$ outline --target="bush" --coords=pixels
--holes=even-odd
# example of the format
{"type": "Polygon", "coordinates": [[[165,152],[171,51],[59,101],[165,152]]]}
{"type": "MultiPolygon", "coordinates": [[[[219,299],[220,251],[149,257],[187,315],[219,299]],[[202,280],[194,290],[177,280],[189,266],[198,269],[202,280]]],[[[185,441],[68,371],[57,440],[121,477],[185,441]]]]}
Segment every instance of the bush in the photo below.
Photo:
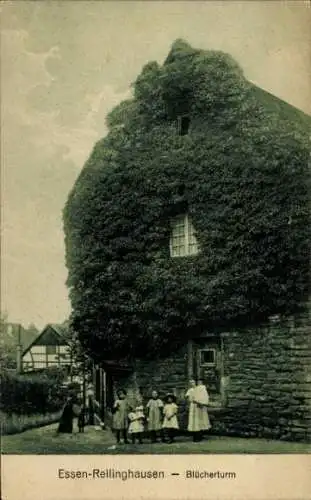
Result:
{"type": "Polygon", "coordinates": [[[44,415],[48,413],[59,411],[64,402],[66,391],[62,386],[64,376],[63,372],[56,370],[47,370],[38,374],[22,374],[20,375],[3,370],[0,374],[1,394],[0,410],[4,412],[8,415],[16,414],[17,415],[34,415],[39,414],[44,415]]]}

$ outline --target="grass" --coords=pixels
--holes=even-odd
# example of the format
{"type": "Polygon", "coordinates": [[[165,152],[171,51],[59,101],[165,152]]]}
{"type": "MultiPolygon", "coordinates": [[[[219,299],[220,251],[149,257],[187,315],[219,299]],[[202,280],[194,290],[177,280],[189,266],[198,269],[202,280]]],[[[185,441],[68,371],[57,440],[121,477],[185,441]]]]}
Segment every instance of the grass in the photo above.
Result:
{"type": "Polygon", "coordinates": [[[302,454],[311,452],[311,445],[303,443],[296,443],[270,440],[266,439],[238,438],[219,436],[211,436],[206,440],[200,443],[193,443],[188,436],[179,436],[174,444],[167,444],[159,443],[151,445],[146,439],[143,445],[120,445],[115,449],[108,449],[116,442],[110,430],[96,430],[91,427],[87,427],[84,434],[60,435],[56,433],[57,425],[53,424],[48,426],[30,430],[14,435],[2,436],[2,454],[106,454],[110,455],[121,454],[236,454],[302,454]]]}
{"type": "Polygon", "coordinates": [[[60,412],[49,413],[45,414],[31,414],[29,415],[12,413],[14,414],[8,414],[0,410],[0,418],[1,434],[4,435],[9,434],[13,434],[24,431],[30,429],[48,425],[58,420],[60,416],[60,412]]]}

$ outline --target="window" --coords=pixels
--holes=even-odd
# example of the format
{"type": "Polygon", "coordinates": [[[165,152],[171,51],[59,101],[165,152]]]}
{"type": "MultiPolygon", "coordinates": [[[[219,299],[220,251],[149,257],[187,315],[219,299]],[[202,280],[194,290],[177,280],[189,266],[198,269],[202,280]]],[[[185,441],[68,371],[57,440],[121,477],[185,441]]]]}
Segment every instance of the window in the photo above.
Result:
{"type": "Polygon", "coordinates": [[[193,347],[194,375],[197,379],[201,379],[207,387],[210,398],[210,405],[218,408],[226,405],[226,394],[224,390],[225,379],[224,374],[224,363],[223,346],[222,341],[219,335],[206,336],[202,332],[202,336],[194,341],[193,347]]]}
{"type": "Polygon", "coordinates": [[[172,227],[170,245],[170,253],[172,257],[179,257],[198,254],[199,250],[194,227],[188,215],[183,215],[177,217],[172,220],[172,227]]]}
{"type": "Polygon", "coordinates": [[[46,347],[46,354],[49,355],[55,355],[56,353],[56,345],[49,345],[47,346],[46,347]]]}
{"type": "Polygon", "coordinates": [[[214,366],[216,363],[216,350],[212,348],[208,348],[210,349],[204,349],[200,350],[200,365],[203,366],[214,366]]]}
{"type": "Polygon", "coordinates": [[[177,122],[176,124],[177,128],[177,133],[182,136],[187,134],[189,130],[190,123],[190,119],[189,116],[185,115],[177,117],[177,122]]]}

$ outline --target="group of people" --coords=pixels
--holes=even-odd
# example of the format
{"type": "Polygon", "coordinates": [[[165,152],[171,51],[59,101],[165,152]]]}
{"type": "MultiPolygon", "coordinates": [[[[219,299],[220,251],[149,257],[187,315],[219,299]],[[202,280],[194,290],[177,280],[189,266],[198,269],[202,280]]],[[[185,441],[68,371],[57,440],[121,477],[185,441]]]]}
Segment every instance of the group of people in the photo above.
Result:
{"type": "Polygon", "coordinates": [[[175,396],[170,393],[166,395],[163,402],[158,396],[157,390],[152,391],[151,397],[147,404],[145,410],[142,405],[138,405],[134,408],[131,408],[127,400],[125,391],[121,389],[117,392],[117,398],[113,407],[113,430],[115,431],[118,444],[123,436],[124,443],[128,443],[128,436],[130,436],[132,443],[136,442],[141,443],[145,430],[145,425],[149,432],[152,442],[156,442],[158,437],[164,442],[166,441],[172,443],[174,439],[174,434],[179,427],[177,415],[178,409],[175,396]]]}
{"type": "MultiPolygon", "coordinates": [[[[178,405],[174,394],[168,393],[162,400],[156,390],[152,390],[151,397],[145,406],[138,404],[133,407],[127,398],[125,390],[119,389],[112,410],[113,415],[112,426],[118,444],[122,441],[129,444],[129,438],[133,444],[142,442],[143,438],[147,432],[152,444],[159,440],[168,443],[173,443],[179,424],[178,405]]],[[[185,395],[188,403],[188,432],[192,435],[194,443],[202,440],[204,432],[211,428],[208,412],[209,396],[206,388],[202,381],[190,380],[188,389],[185,395]]],[[[73,421],[76,417],[79,431],[83,433],[86,422],[85,409],[79,399],[71,395],[67,400],[60,419],[58,429],[58,433],[73,433],[73,421]]]]}
{"type": "MultiPolygon", "coordinates": [[[[129,437],[134,445],[136,443],[141,443],[146,430],[153,444],[159,439],[164,442],[173,444],[176,432],[179,428],[178,413],[178,408],[175,395],[169,392],[163,399],[160,399],[157,390],[152,391],[151,397],[145,407],[139,404],[133,409],[127,400],[126,393],[122,388],[117,393],[117,398],[113,407],[113,430],[115,431],[117,443],[120,443],[122,437],[124,443],[129,443],[129,437]]],[[[206,387],[200,379],[197,384],[191,379],[186,396],[189,405],[188,412],[188,431],[192,434],[194,443],[202,440],[204,432],[211,428],[208,412],[209,396],[206,387]]]]}
{"type": "Polygon", "coordinates": [[[60,419],[58,429],[58,433],[73,433],[73,423],[76,418],[77,422],[77,426],[80,433],[84,431],[86,424],[90,425],[94,425],[94,400],[93,402],[94,392],[93,385],[89,384],[87,388],[86,395],[86,404],[83,404],[83,398],[81,394],[79,397],[75,391],[70,391],[63,409],[60,419]]]}

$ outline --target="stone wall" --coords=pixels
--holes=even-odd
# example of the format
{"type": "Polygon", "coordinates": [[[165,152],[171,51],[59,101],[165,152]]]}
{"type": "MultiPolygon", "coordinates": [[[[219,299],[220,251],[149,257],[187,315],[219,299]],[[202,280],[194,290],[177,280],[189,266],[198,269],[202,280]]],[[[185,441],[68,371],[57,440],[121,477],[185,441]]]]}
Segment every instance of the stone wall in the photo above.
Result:
{"type": "MultiPolygon", "coordinates": [[[[223,373],[226,384],[222,407],[210,408],[210,415],[213,426],[212,433],[250,437],[261,437],[300,441],[311,441],[311,302],[308,309],[294,318],[281,320],[277,317],[271,319],[269,323],[256,328],[228,332],[222,335],[222,353],[223,373]]],[[[172,354],[170,358],[151,362],[137,361],[135,373],[126,379],[123,385],[127,386],[131,395],[144,402],[148,400],[153,389],[157,389],[162,397],[168,391],[173,391],[178,398],[180,422],[182,430],[186,430],[187,416],[187,409],[184,397],[188,382],[187,347],[172,354]]]]}
{"type": "Polygon", "coordinates": [[[173,392],[178,398],[183,397],[185,392],[187,389],[187,352],[186,347],[172,354],[170,358],[163,359],[158,361],[151,362],[141,361],[137,362],[136,370],[137,372],[137,382],[144,397],[150,397],[152,390],[157,389],[163,396],[168,392],[173,392]]]}
{"type": "Polygon", "coordinates": [[[134,373],[122,379],[119,378],[117,385],[124,387],[127,391],[127,396],[131,404],[135,404],[135,402],[140,402],[144,404],[150,399],[152,390],[157,390],[159,393],[159,397],[164,397],[167,392],[173,392],[176,396],[178,400],[179,410],[179,420],[181,428],[186,428],[187,409],[184,397],[187,387],[187,349],[186,347],[179,350],[169,358],[155,361],[151,361],[137,360],[136,365],[136,369],[134,373]]]}
{"type": "Polygon", "coordinates": [[[227,434],[233,434],[243,436],[254,436],[293,440],[300,440],[309,441],[311,436],[311,326],[310,309],[296,317],[283,321],[274,319],[268,324],[256,329],[246,330],[239,332],[230,332],[224,339],[223,346],[224,371],[228,381],[226,389],[227,402],[226,407],[214,415],[214,431],[227,434]]]}

